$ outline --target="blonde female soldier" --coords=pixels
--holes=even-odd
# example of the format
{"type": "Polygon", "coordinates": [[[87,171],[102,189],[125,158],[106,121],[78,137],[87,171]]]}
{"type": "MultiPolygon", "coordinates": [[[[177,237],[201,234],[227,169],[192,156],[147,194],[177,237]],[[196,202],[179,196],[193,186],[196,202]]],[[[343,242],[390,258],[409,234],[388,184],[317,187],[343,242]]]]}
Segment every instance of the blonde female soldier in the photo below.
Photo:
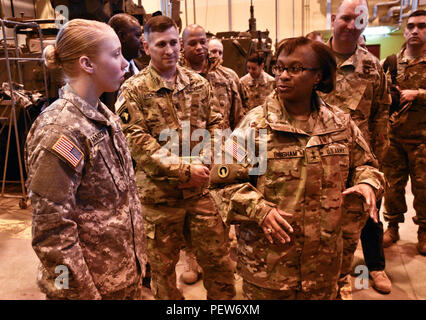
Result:
{"type": "Polygon", "coordinates": [[[60,91],[59,98],[36,119],[28,135],[26,145],[27,186],[33,210],[33,234],[32,245],[40,261],[38,284],[48,299],[139,299],[141,295],[141,280],[145,271],[145,251],[143,223],[134,178],[134,173],[128,147],[117,117],[97,98],[104,92],[112,92],[117,90],[124,78],[124,70],[127,64],[121,53],[120,42],[113,29],[101,22],[74,19],[65,24],[58,34],[55,45],[46,47],[44,54],[46,65],[50,67],[61,67],[66,78],[66,84],[60,91]]]}

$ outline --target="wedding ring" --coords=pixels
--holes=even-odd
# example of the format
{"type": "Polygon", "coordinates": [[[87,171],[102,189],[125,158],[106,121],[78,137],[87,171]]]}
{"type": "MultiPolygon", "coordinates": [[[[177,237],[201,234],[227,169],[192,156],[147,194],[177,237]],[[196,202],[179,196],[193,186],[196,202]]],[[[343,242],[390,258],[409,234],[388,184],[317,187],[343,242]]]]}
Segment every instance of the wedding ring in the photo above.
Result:
{"type": "Polygon", "coordinates": [[[272,229],[271,228],[267,228],[267,231],[269,234],[272,233],[272,229]]]}

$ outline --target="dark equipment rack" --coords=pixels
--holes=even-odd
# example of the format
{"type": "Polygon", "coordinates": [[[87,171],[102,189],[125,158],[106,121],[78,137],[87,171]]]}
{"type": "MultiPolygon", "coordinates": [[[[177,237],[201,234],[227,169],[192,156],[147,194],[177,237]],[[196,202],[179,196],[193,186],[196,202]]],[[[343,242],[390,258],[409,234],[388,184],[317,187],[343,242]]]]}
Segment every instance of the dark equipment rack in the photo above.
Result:
{"type": "MultiPolygon", "coordinates": [[[[2,29],[2,37],[0,40],[0,45],[3,45],[5,58],[0,58],[0,61],[5,61],[8,74],[8,78],[11,100],[5,100],[0,102],[0,106],[5,107],[0,114],[0,134],[8,125],[8,130],[6,152],[3,175],[1,193],[1,197],[16,197],[21,198],[19,205],[21,209],[27,208],[27,202],[28,198],[25,187],[23,161],[22,163],[21,146],[19,135],[17,121],[17,108],[21,107],[17,105],[14,93],[14,84],[12,75],[11,64],[14,63],[16,64],[19,81],[23,88],[23,79],[21,67],[22,63],[34,61],[41,62],[43,70],[45,96],[48,98],[48,94],[47,69],[43,62],[42,53],[44,48],[43,43],[42,31],[39,24],[35,21],[27,22],[20,22],[0,19],[0,25],[2,29]],[[22,57],[19,50],[17,34],[21,31],[21,30],[30,29],[36,31],[40,40],[41,52],[40,57],[34,58],[22,57]],[[10,148],[10,143],[12,136],[12,126],[16,140],[17,153],[19,165],[20,181],[6,181],[7,168],[10,148]],[[5,189],[6,183],[20,183],[22,195],[6,194],[5,189]],[[9,57],[8,46],[7,41],[14,41],[15,47],[15,57],[9,57]],[[6,28],[13,29],[13,37],[6,37],[6,28]]],[[[25,137],[28,132],[27,118],[29,119],[28,111],[23,107],[25,123],[25,137]]]]}

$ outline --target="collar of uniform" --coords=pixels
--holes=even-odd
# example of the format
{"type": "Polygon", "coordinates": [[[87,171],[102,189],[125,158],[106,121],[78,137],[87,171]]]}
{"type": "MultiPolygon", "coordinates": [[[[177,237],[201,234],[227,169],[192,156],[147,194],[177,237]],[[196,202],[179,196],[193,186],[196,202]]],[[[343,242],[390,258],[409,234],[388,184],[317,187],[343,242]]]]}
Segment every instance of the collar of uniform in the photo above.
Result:
{"type": "MultiPolygon", "coordinates": [[[[98,110],[92,106],[75,92],[69,84],[67,84],[59,90],[59,96],[60,98],[68,101],[74,105],[83,115],[92,120],[100,123],[106,125],[110,125],[110,124],[106,117],[98,110]]],[[[98,106],[100,106],[100,102],[98,98],[98,106]]]]}
{"type": "Polygon", "coordinates": [[[406,55],[406,48],[404,48],[398,53],[397,58],[399,62],[399,63],[404,64],[416,63],[426,62],[426,52],[423,53],[422,57],[416,58],[417,59],[409,58],[406,55]]]}
{"type": "MultiPolygon", "coordinates": [[[[365,54],[367,50],[357,45],[355,52],[347,59],[337,66],[337,68],[352,67],[350,68],[356,69],[359,64],[360,58],[363,54],[365,54]]],[[[327,44],[333,51],[332,45],[332,41],[333,37],[332,37],[328,40],[327,44]]]]}
{"type": "Polygon", "coordinates": [[[267,83],[265,72],[262,70],[260,75],[259,78],[255,79],[252,77],[250,73],[248,73],[250,79],[250,83],[253,84],[260,84],[262,85],[267,83]]]}
{"type": "MultiPolygon", "coordinates": [[[[149,87],[152,91],[157,92],[163,88],[170,90],[166,85],[163,79],[158,73],[152,65],[151,61],[148,67],[151,78],[151,82],[149,87]]],[[[183,72],[182,68],[178,64],[176,67],[176,82],[175,91],[180,91],[190,84],[190,80],[188,76],[183,72]]]]}
{"type": "MultiPolygon", "coordinates": [[[[273,95],[268,96],[264,105],[265,118],[267,123],[273,130],[287,132],[296,133],[304,135],[309,135],[304,131],[294,127],[291,123],[287,112],[283,103],[275,90],[273,95]]],[[[315,124],[311,135],[321,135],[336,131],[340,131],[344,129],[344,123],[338,116],[331,112],[322,99],[316,95],[315,100],[316,110],[312,112],[310,117],[321,120],[314,122],[315,124]]]]}
{"type": "Polygon", "coordinates": [[[109,121],[107,121],[107,124],[113,128],[114,132],[122,130],[121,129],[120,125],[119,127],[120,118],[117,114],[113,113],[108,107],[99,100],[98,108],[100,113],[105,116],[106,119],[109,119],[109,121]]]}
{"type": "Polygon", "coordinates": [[[214,71],[220,67],[222,63],[221,59],[214,60],[216,59],[207,58],[206,61],[205,65],[202,70],[198,72],[193,69],[192,69],[191,65],[188,60],[184,56],[181,61],[181,65],[193,71],[198,73],[204,77],[206,77],[210,72],[214,71]]]}
{"type": "Polygon", "coordinates": [[[216,59],[207,58],[207,61],[204,68],[200,73],[207,74],[215,70],[221,66],[223,60],[219,59],[214,60],[216,59]]]}

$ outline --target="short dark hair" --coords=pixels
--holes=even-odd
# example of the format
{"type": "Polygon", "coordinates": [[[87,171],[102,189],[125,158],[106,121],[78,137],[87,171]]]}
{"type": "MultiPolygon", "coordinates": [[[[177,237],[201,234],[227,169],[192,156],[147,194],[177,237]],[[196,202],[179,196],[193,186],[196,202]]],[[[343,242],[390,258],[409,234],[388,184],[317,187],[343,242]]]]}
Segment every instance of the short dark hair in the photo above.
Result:
{"type": "Polygon", "coordinates": [[[322,33],[321,33],[317,31],[313,31],[307,34],[306,35],[305,37],[312,40],[315,40],[316,37],[320,37],[323,38],[323,37],[322,33]]]}
{"type": "Polygon", "coordinates": [[[290,38],[282,40],[279,42],[276,55],[277,60],[282,51],[287,55],[292,54],[298,47],[305,46],[309,46],[314,53],[320,66],[322,74],[321,80],[315,89],[325,93],[329,93],[334,90],[336,81],[336,60],[334,55],[330,47],[318,41],[311,40],[305,37],[297,37],[295,38],[290,38]]]}
{"type": "Polygon", "coordinates": [[[178,30],[176,23],[169,17],[161,15],[151,17],[147,22],[144,27],[145,40],[149,42],[149,34],[153,32],[163,32],[173,27],[177,30],[178,30]]]}
{"type": "Polygon", "coordinates": [[[426,16],[426,10],[422,10],[421,9],[417,10],[411,13],[408,17],[408,18],[412,17],[421,16],[426,16]]]}
{"type": "Polygon", "coordinates": [[[258,53],[253,53],[255,54],[252,54],[248,57],[247,62],[252,62],[258,64],[260,66],[263,62],[264,64],[265,60],[262,54],[258,53]]]}
{"type": "Polygon", "coordinates": [[[131,24],[136,25],[140,27],[140,24],[138,20],[134,16],[124,13],[120,13],[113,16],[112,16],[108,22],[108,23],[114,30],[117,34],[121,31],[123,31],[127,29],[131,24]]]}

